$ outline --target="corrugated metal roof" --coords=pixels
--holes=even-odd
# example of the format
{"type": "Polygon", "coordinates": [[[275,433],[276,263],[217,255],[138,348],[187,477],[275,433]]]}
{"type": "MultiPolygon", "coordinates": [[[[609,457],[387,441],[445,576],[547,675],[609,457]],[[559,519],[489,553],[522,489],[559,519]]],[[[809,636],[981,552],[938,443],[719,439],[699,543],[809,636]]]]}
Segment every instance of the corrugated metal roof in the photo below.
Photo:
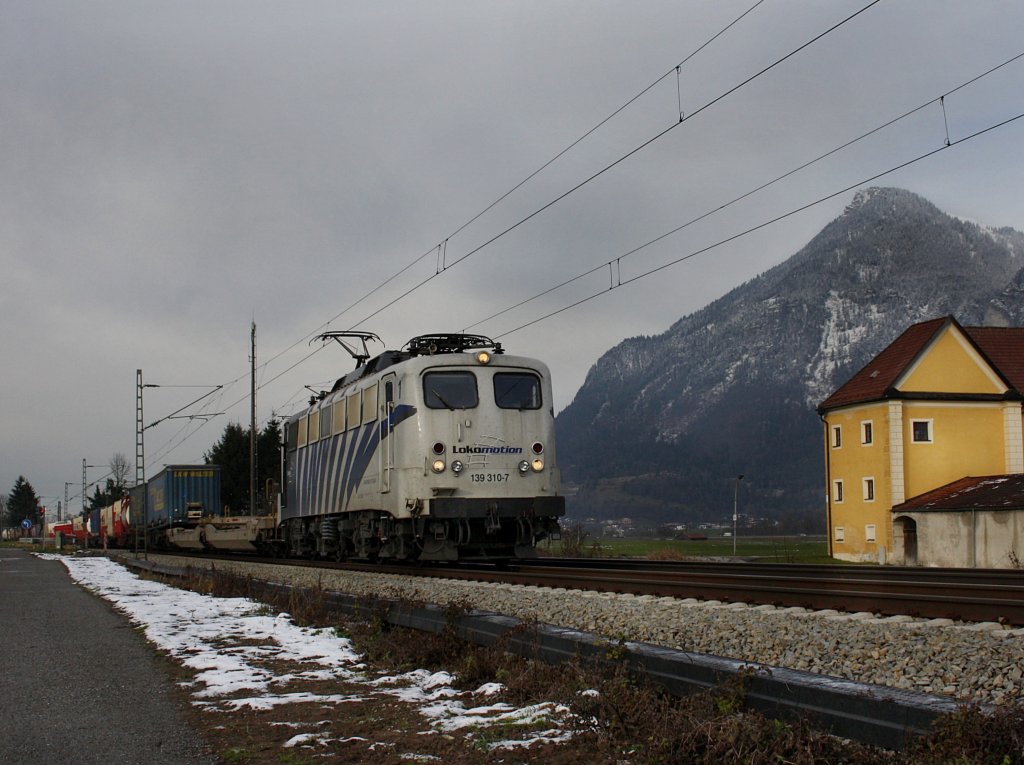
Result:
{"type": "Polygon", "coordinates": [[[977,477],[965,477],[941,487],[912,498],[903,503],[892,508],[893,513],[912,511],[935,511],[994,510],[1024,510],[1024,475],[1019,474],[977,477]]]}

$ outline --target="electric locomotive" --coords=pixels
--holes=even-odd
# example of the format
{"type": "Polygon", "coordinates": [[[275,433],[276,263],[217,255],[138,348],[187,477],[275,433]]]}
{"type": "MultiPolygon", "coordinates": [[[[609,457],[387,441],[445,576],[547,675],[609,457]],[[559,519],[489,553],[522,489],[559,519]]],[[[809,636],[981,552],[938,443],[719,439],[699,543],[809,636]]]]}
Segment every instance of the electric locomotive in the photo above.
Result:
{"type": "Polygon", "coordinates": [[[386,351],[370,359],[366,342],[380,340],[370,332],[329,332],[318,339],[336,341],[352,354],[357,368],[337,381],[331,390],[313,397],[307,409],[287,420],[276,545],[279,553],[306,557],[446,561],[535,557],[537,541],[559,537],[558,519],[565,511],[555,450],[554,418],[549,371],[540,361],[505,354],[500,344],[479,335],[443,334],[418,336],[397,351],[386,351]]]}

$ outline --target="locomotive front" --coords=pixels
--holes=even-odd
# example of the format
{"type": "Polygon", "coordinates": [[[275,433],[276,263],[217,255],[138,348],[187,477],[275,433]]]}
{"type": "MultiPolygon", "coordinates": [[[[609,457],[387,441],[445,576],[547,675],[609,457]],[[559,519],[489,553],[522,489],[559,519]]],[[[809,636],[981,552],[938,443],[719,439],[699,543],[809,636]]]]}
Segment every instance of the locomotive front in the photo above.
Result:
{"type": "Polygon", "coordinates": [[[415,338],[401,351],[386,351],[347,376],[302,415],[289,422],[285,469],[286,494],[281,516],[290,553],[340,558],[454,560],[523,558],[536,556],[536,542],[559,534],[558,518],[565,513],[556,458],[550,378],[546,365],[534,360],[504,355],[500,345],[477,335],[431,335],[415,338]]]}
{"type": "Polygon", "coordinates": [[[420,414],[409,457],[421,457],[423,465],[406,465],[406,491],[410,516],[425,520],[421,558],[443,560],[504,557],[532,557],[538,540],[558,534],[558,517],[564,515],[564,497],[560,495],[549,372],[543,363],[482,349],[472,353],[462,352],[421,356],[409,369],[416,382],[414,393],[420,414]]]}

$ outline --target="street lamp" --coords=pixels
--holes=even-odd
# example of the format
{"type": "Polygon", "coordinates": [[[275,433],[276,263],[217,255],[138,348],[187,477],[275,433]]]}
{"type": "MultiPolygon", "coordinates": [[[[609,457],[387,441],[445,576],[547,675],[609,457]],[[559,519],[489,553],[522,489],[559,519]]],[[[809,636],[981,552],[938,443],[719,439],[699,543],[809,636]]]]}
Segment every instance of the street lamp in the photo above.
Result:
{"type": "Polygon", "coordinates": [[[737,550],[737,540],[738,528],[737,524],[738,520],[738,492],[740,483],[743,479],[743,474],[739,474],[736,479],[734,495],[733,529],[733,554],[735,557],[737,550]]]}

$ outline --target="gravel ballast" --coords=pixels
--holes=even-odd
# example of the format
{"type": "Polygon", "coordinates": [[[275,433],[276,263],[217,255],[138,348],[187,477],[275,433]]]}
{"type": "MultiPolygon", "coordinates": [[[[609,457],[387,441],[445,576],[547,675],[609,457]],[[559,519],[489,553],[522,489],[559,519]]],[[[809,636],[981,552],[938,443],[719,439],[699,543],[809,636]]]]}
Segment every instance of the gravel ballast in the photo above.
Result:
{"type": "Polygon", "coordinates": [[[453,604],[594,633],[612,640],[628,640],[833,676],[852,680],[989,703],[1009,703],[1024,697],[1024,629],[1009,629],[994,623],[970,623],[917,619],[907,616],[879,617],[866,613],[847,613],[628,595],[397,575],[338,571],[255,563],[150,555],[152,561],[175,567],[210,568],[265,581],[337,591],[358,596],[449,605],[453,604]]]}

